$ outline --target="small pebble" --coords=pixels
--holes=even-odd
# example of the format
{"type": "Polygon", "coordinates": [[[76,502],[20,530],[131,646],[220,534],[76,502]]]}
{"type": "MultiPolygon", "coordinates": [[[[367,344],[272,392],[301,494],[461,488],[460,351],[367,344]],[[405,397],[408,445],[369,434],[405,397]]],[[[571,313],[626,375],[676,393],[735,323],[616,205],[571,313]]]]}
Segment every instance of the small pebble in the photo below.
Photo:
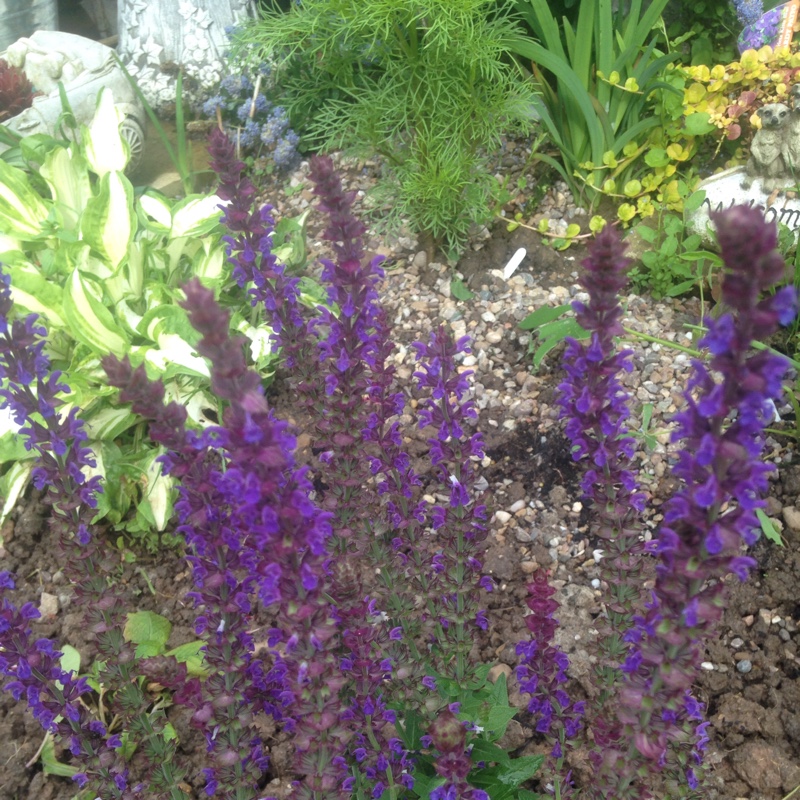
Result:
{"type": "Polygon", "coordinates": [[[744,644],[744,642],[741,638],[737,637],[730,641],[731,647],[737,649],[741,648],[744,644]]]}
{"type": "Polygon", "coordinates": [[[752,661],[744,659],[737,663],[736,667],[738,672],[744,674],[749,673],[752,669],[752,661]]]}
{"type": "Polygon", "coordinates": [[[715,668],[713,663],[705,661],[706,662],[701,662],[701,665],[700,665],[703,670],[709,671],[713,671],[715,668]]]}

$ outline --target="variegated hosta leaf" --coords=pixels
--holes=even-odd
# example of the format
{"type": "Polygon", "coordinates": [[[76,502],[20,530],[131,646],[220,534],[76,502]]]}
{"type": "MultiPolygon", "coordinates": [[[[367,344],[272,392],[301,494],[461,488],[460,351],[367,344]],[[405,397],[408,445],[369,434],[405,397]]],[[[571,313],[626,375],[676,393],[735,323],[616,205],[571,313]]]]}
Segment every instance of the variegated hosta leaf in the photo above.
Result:
{"type": "Polygon", "coordinates": [[[228,269],[226,269],[226,261],[225,244],[216,240],[207,237],[202,240],[202,250],[196,254],[193,259],[194,275],[200,279],[204,285],[209,286],[217,285],[226,279],[228,275],[228,269]]]}
{"type": "Polygon", "coordinates": [[[82,213],[92,195],[91,185],[85,159],[77,150],[73,153],[73,147],[67,148],[60,147],[50,151],[40,169],[40,173],[50,187],[60,223],[66,231],[79,230],[82,213]]]}
{"type": "Polygon", "coordinates": [[[90,168],[99,176],[115,171],[122,172],[126,167],[129,157],[128,153],[119,130],[123,117],[114,104],[114,99],[110,89],[103,88],[98,97],[95,115],[89,126],[81,126],[81,140],[84,153],[90,168]]]}
{"type": "Polygon", "coordinates": [[[139,421],[139,417],[131,412],[128,407],[120,407],[106,406],[97,411],[84,416],[86,430],[88,437],[92,440],[114,440],[139,421]]]}
{"type": "Polygon", "coordinates": [[[81,231],[83,239],[97,252],[107,260],[114,271],[126,256],[135,232],[137,223],[133,205],[133,188],[130,182],[121,172],[114,171],[105,173],[102,179],[97,194],[87,202],[81,221],[81,231]]]}
{"type": "Polygon", "coordinates": [[[149,190],[139,197],[139,205],[143,225],[147,230],[160,235],[168,236],[172,227],[172,209],[170,201],[162,195],[152,190],[149,190]]]}
{"type": "Polygon", "coordinates": [[[172,228],[170,234],[171,238],[192,237],[204,236],[214,230],[220,223],[222,212],[220,208],[222,201],[217,195],[191,195],[175,204],[172,211],[172,228]]]}
{"type": "MultiPolygon", "coordinates": [[[[7,516],[13,509],[17,501],[27,485],[34,464],[33,459],[16,461],[7,472],[0,479],[0,494],[5,499],[0,514],[0,525],[4,522],[7,516]]],[[[3,540],[0,536],[0,544],[3,540]]]]}
{"type": "Polygon", "coordinates": [[[50,329],[63,328],[66,324],[63,314],[63,290],[58,284],[45,278],[34,264],[24,258],[16,257],[8,259],[4,265],[11,275],[11,295],[15,306],[25,312],[38,314],[45,319],[50,329]]]}
{"type": "Polygon", "coordinates": [[[75,269],[65,287],[63,307],[65,316],[71,332],[76,339],[89,347],[98,354],[112,353],[120,358],[127,353],[130,343],[123,330],[116,322],[111,314],[102,302],[102,293],[94,287],[89,279],[83,277],[78,269],[75,269]]]}
{"type": "Polygon", "coordinates": [[[170,519],[174,510],[175,482],[173,476],[162,474],[162,464],[156,459],[166,451],[162,448],[152,453],[146,464],[144,479],[145,484],[143,501],[139,504],[139,510],[147,516],[152,517],[156,530],[163,531],[170,519]]]}
{"type": "Polygon", "coordinates": [[[49,207],[32,187],[25,173],[0,159],[0,230],[5,235],[24,240],[37,237],[42,231],[42,227],[49,214],[49,207]]]}

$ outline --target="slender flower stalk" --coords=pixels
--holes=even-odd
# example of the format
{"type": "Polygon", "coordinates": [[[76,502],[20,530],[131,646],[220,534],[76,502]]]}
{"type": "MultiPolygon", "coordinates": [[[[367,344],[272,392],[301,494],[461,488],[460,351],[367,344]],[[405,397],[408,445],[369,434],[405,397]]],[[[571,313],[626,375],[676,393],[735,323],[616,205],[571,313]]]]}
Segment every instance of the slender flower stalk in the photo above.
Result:
{"type": "MultiPolygon", "coordinates": [[[[766,223],[758,210],[740,206],[712,216],[725,265],[721,301],[730,311],[709,322],[708,331],[699,344],[711,354],[708,365],[696,359],[685,395],[685,409],[677,415],[673,441],[683,443],[673,472],[682,485],[667,505],[655,549],[659,558],[653,601],[629,637],[634,646],[624,665],[625,681],[621,691],[619,717],[634,748],[619,755],[615,767],[643,759],[653,773],[665,769],[684,797],[698,787],[697,769],[706,738],[698,703],[688,694],[702,660],[702,646],[724,611],[724,577],[731,572],[744,581],[755,561],[740,554],[742,545],[752,545],[760,535],[756,510],[764,505],[762,498],[773,466],[763,461],[764,428],[773,415],[774,401],[781,396],[787,360],[764,350],[752,352],[752,341],[765,341],[782,324],[789,324],[796,312],[795,290],[791,285],[761,299],[785,275],[785,264],[776,249],[776,226],[766,223]]],[[[634,791],[632,769],[617,769],[620,797],[649,796],[646,789],[634,791]]]]}
{"type": "MultiPolygon", "coordinates": [[[[372,541],[371,556],[374,563],[380,566],[381,596],[392,624],[401,626],[404,634],[392,649],[392,653],[399,663],[396,678],[400,677],[408,690],[412,690],[426,673],[425,661],[417,643],[433,638],[432,615],[417,607],[416,597],[429,597],[432,585],[430,540],[425,534],[427,519],[425,501],[415,495],[415,489],[422,484],[403,445],[403,437],[399,419],[405,408],[405,396],[395,385],[395,369],[390,359],[394,345],[385,338],[371,371],[371,383],[366,392],[372,408],[361,436],[370,446],[370,470],[377,483],[382,522],[372,541]]],[[[380,325],[384,324],[382,311],[380,325]]]]}
{"type": "Polygon", "coordinates": [[[474,500],[475,471],[473,462],[483,458],[482,437],[478,432],[467,438],[465,432],[466,421],[477,419],[477,413],[471,400],[466,399],[471,371],[458,371],[455,359],[460,354],[469,352],[467,336],[455,343],[442,326],[431,333],[429,344],[414,342],[419,368],[414,375],[419,388],[431,390],[418,412],[420,428],[433,427],[437,435],[429,440],[431,462],[438,474],[439,481],[451,493],[448,506],[434,506],[431,512],[432,525],[437,534],[437,551],[432,560],[435,579],[431,588],[431,598],[439,626],[434,651],[442,671],[462,684],[468,676],[468,658],[474,636],[473,625],[485,630],[487,624],[484,611],[477,608],[478,586],[491,590],[491,579],[481,576],[482,565],[478,558],[484,547],[486,507],[474,500]]]}
{"type": "Polygon", "coordinates": [[[606,542],[601,567],[611,598],[607,605],[608,622],[612,635],[606,638],[603,655],[616,667],[628,651],[621,638],[631,626],[634,610],[641,608],[642,556],[645,547],[640,539],[645,496],[638,488],[632,465],[635,443],[627,428],[629,395],[620,383],[619,375],[632,369],[630,349],[617,352],[615,337],[623,334],[619,296],[626,286],[630,260],[624,257],[624,246],[611,228],[607,226],[591,245],[580,282],[589,295],[589,303],[573,302],[578,323],[592,335],[587,344],[568,337],[564,361],[567,379],[559,385],[561,416],[566,419],[565,433],[572,443],[572,458],[586,466],[580,487],[590,500],[596,521],[595,532],[606,542]]]}
{"type": "Polygon", "coordinates": [[[568,377],[558,386],[562,418],[566,420],[565,433],[572,443],[572,458],[583,466],[582,491],[590,501],[594,519],[593,531],[605,542],[600,574],[607,591],[605,622],[598,620],[597,650],[600,656],[596,670],[601,691],[595,702],[591,721],[595,745],[591,757],[599,771],[598,780],[588,791],[593,797],[603,797],[608,788],[603,783],[608,776],[602,769],[603,751],[618,743],[622,735],[614,699],[621,677],[620,668],[630,648],[624,637],[634,623],[634,616],[643,606],[643,526],[644,494],[639,491],[632,466],[635,443],[627,428],[630,396],[620,382],[620,374],[632,371],[631,350],[618,351],[614,339],[623,334],[620,298],[626,287],[630,260],[623,255],[625,247],[610,225],[593,241],[579,282],[589,295],[588,303],[573,302],[578,323],[591,334],[588,343],[568,338],[563,364],[568,377]]]}
{"type": "Polygon", "coordinates": [[[378,353],[385,354],[382,344],[388,345],[388,327],[380,312],[377,285],[384,275],[380,255],[363,264],[363,237],[366,227],[351,213],[354,194],[345,192],[329,157],[316,157],[311,160],[310,176],[315,185],[314,192],[320,199],[318,207],[328,214],[329,223],[321,238],[332,243],[337,260],[322,259],[322,281],[327,287],[329,307],[319,307],[320,316],[312,322],[318,343],[320,373],[324,376],[325,395],[316,404],[316,447],[322,451],[320,458],[326,468],[327,490],[322,504],[334,512],[335,548],[337,552],[367,553],[372,535],[372,521],[365,512],[376,505],[369,497],[376,491],[370,480],[369,462],[364,458],[363,430],[367,428],[370,411],[364,400],[371,384],[371,368],[375,366],[378,353]]]}
{"type": "Polygon", "coordinates": [[[255,209],[256,189],[245,173],[245,165],[237,158],[235,146],[223,132],[215,128],[211,135],[209,145],[210,164],[220,180],[217,193],[225,202],[222,221],[231,233],[225,237],[228,258],[233,267],[233,277],[241,288],[248,286],[252,306],[264,305],[274,332],[273,340],[276,346],[280,347],[285,364],[293,371],[293,380],[299,384],[305,396],[311,390],[316,374],[307,368],[313,363],[314,344],[309,335],[300,302],[299,278],[288,275],[285,268],[272,252],[274,225],[271,205],[265,204],[255,209]],[[304,384],[310,378],[311,384],[304,384]]]}
{"type": "MultiPolygon", "coordinates": [[[[184,798],[184,794],[177,786],[184,774],[172,764],[176,747],[163,737],[164,714],[147,712],[148,700],[138,685],[134,647],[123,637],[126,609],[118,588],[109,585],[106,577],[111,568],[92,532],[92,522],[101,488],[98,475],[87,479],[84,471],[96,465],[90,450],[83,445],[88,436],[75,408],[65,415],[59,414],[59,394],[70,392],[58,371],[52,371],[44,349],[47,332],[34,315],[11,322],[8,317],[12,306],[9,275],[0,274],[0,396],[20,427],[27,448],[38,455],[32,480],[52,509],[51,524],[64,557],[64,571],[73,584],[78,604],[83,608],[87,626],[94,635],[104,664],[101,677],[113,710],[127,729],[139,732],[140,751],[133,763],[125,763],[119,736],[107,737],[104,724],[90,719],[79,697],[90,690],[84,680],[61,671],[58,660],[61,655],[47,638],[34,641],[28,622],[40,615],[29,603],[18,610],[4,597],[0,634],[0,672],[13,679],[5,687],[18,701],[23,695],[43,727],[66,744],[82,769],[74,780],[110,798],[128,798],[131,792],[147,791],[152,798],[184,798]],[[138,769],[128,769],[150,759],[143,783],[128,784],[140,775],[138,769]]],[[[4,572],[0,587],[13,589],[13,578],[4,572]]]]}
{"type": "Polygon", "coordinates": [[[526,626],[532,634],[531,640],[518,643],[516,650],[522,661],[516,670],[520,691],[532,695],[527,708],[534,718],[536,731],[545,735],[552,746],[549,759],[554,782],[554,794],[557,799],[573,797],[573,787],[569,773],[563,776],[563,766],[567,751],[581,727],[586,705],[581,701],[573,703],[563,687],[567,680],[568,658],[552,641],[559,622],[552,616],[560,605],[552,597],[556,590],[549,584],[547,572],[541,569],[534,573],[532,583],[528,584],[529,597],[525,602],[532,613],[525,617],[526,626]]]}

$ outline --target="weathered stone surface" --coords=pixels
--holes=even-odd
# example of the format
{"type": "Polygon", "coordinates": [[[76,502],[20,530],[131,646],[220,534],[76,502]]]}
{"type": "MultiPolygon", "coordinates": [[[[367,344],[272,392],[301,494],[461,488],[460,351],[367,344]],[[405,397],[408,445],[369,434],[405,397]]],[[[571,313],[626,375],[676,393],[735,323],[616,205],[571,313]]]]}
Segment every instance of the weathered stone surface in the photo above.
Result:
{"type": "MultiPolygon", "coordinates": [[[[131,73],[135,75],[144,94],[153,106],[158,108],[175,101],[175,81],[173,64],[182,67],[186,75],[196,81],[198,96],[216,86],[223,74],[222,54],[228,50],[230,45],[225,29],[255,16],[256,3],[251,0],[180,0],[176,2],[146,2],[142,0],[119,0],[119,53],[131,73]]],[[[184,82],[184,92],[190,95],[190,87],[184,82]]]]}
{"type": "Polygon", "coordinates": [[[767,221],[776,221],[785,225],[796,233],[800,230],[800,199],[788,195],[786,191],[769,195],[762,190],[761,179],[757,177],[749,188],[743,188],[741,184],[745,177],[745,167],[736,167],[717,174],[701,182],[697,188],[706,191],[706,199],[697,211],[687,213],[687,226],[692,233],[699,233],[706,245],[713,244],[715,240],[709,230],[709,210],[722,210],[736,204],[744,204],[762,208],[767,221]]]}

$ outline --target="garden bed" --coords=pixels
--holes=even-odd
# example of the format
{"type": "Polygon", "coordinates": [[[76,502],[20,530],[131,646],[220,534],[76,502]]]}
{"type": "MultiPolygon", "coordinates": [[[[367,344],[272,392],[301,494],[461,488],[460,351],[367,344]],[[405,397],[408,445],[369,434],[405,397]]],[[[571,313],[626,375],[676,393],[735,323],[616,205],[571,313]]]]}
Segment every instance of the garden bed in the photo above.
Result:
{"type": "MultiPolygon", "coordinates": [[[[559,642],[573,661],[570,671],[576,693],[588,696],[594,621],[601,612],[595,539],[581,502],[577,471],[560,428],[554,394],[561,377],[556,350],[533,375],[527,350],[530,336],[518,323],[537,307],[562,305],[580,292],[575,283],[583,249],[579,244],[562,253],[543,247],[537,237],[520,229],[510,236],[502,225],[478,234],[461,265],[473,297],[465,302],[450,296],[451,269],[428,258],[412,236],[369,238],[367,249],[390,257],[382,297],[394,326],[398,375],[406,383],[414,369],[410,346],[443,321],[457,335],[469,334],[475,343],[466,363],[474,372],[474,396],[481,413],[476,427],[486,436],[485,491],[493,514],[484,567],[495,579],[498,591],[486,597],[490,627],[476,643],[481,659],[510,675],[515,664],[514,645],[527,634],[523,620],[526,580],[539,565],[550,568],[561,606],[559,642]],[[522,241],[530,256],[510,280],[502,278],[502,268],[522,241]]],[[[778,438],[769,440],[767,455],[780,466],[766,511],[784,524],[784,547],[762,540],[753,550],[760,566],[746,585],[731,581],[729,607],[707,652],[698,694],[708,707],[711,728],[709,800],[778,800],[800,784],[800,660],[796,657],[800,614],[796,588],[800,580],[800,467],[793,465],[793,446],[778,438]]],[[[31,600],[45,612],[35,632],[78,647],[86,669],[93,658],[80,613],[74,611],[44,507],[31,491],[3,532],[2,568],[15,571],[20,582],[19,600],[31,600]]],[[[637,403],[652,402],[651,440],[640,439],[638,458],[643,486],[650,496],[648,531],[657,529],[660,504],[672,493],[665,422],[676,409],[689,366],[688,357],[657,344],[634,341],[634,371],[624,378],[637,403]]],[[[170,647],[194,640],[194,611],[184,598],[192,579],[179,551],[163,546],[155,555],[112,548],[109,570],[129,592],[131,610],[153,610],[174,623],[170,647]]],[[[44,775],[36,753],[44,735],[22,704],[0,695],[0,799],[67,800],[75,795],[75,785],[66,778],[44,775]]],[[[697,298],[657,302],[633,295],[627,298],[626,325],[645,334],[691,344],[683,324],[698,321],[701,308],[697,298]]],[[[202,798],[205,742],[188,724],[189,712],[173,707],[168,714],[179,736],[194,796],[202,798]]],[[[263,737],[272,757],[265,795],[285,796],[291,778],[292,744],[264,718],[263,737]]],[[[511,702],[522,710],[502,743],[515,754],[542,752],[542,744],[530,726],[513,676],[509,678],[511,702]]],[[[269,396],[279,416],[291,419],[302,429],[303,420],[294,418],[297,402],[286,393],[279,374],[269,396]]],[[[348,165],[344,180],[353,189],[370,188],[375,166],[361,163],[348,165]]],[[[268,189],[281,215],[312,201],[308,187],[283,197],[268,189]]],[[[426,435],[417,431],[406,445],[425,481],[426,435]]],[[[572,766],[578,785],[592,779],[583,752],[576,751],[572,766]]],[[[313,214],[309,226],[309,250],[315,256],[322,252],[316,237],[323,224],[320,215],[313,214]]],[[[302,167],[289,184],[307,186],[302,167]]],[[[300,437],[301,452],[309,459],[309,437],[300,437]]],[[[68,763],[69,754],[57,750],[59,758],[68,763]]],[[[254,629],[269,622],[255,617],[254,629]]]]}

